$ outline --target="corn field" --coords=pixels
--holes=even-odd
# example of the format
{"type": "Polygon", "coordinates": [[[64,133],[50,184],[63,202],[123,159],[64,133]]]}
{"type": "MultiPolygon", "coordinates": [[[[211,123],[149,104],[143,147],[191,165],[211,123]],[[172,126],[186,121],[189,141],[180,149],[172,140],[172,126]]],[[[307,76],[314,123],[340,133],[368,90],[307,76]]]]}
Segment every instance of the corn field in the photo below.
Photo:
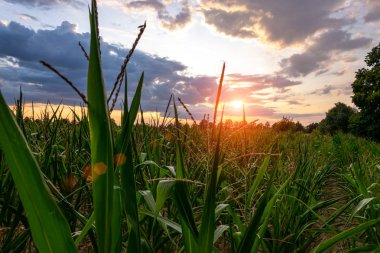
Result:
{"type": "Polygon", "coordinates": [[[143,252],[234,252],[238,253],[257,252],[380,252],[380,144],[342,133],[332,136],[326,136],[319,133],[279,132],[243,122],[234,126],[225,126],[219,100],[224,76],[224,65],[221,74],[213,120],[203,124],[186,124],[178,117],[178,109],[191,115],[191,110],[178,98],[171,96],[169,101],[165,115],[148,123],[140,108],[144,76],[143,72],[131,101],[124,101],[121,126],[114,124],[110,117],[122,84],[126,92],[128,83],[125,68],[143,32],[144,25],[115,82],[115,89],[107,96],[102,74],[96,2],[93,0],[89,15],[91,26],[91,45],[88,57],[87,95],[80,94],[88,111],[80,114],[74,113],[72,121],[62,117],[63,106],[53,109],[53,114],[43,113],[39,119],[24,117],[22,91],[14,108],[10,109],[0,92],[0,252],[97,252],[101,253],[116,252],[138,253],[143,252]]]}

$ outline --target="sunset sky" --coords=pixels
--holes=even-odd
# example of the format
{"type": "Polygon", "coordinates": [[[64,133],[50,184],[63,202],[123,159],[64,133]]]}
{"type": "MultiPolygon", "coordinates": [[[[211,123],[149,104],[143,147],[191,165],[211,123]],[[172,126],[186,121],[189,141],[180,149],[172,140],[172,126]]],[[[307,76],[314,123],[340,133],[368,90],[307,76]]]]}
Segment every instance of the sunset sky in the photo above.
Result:
{"type": "MultiPolygon", "coordinates": [[[[141,1],[119,0],[103,0],[98,2],[103,68],[108,93],[109,92],[122,63],[138,32],[138,26],[147,21],[147,28],[128,67],[128,78],[132,93],[143,70],[146,77],[143,90],[142,107],[144,111],[163,112],[171,93],[181,98],[199,121],[205,113],[211,113],[222,65],[226,62],[225,81],[221,100],[225,105],[227,116],[237,119],[243,114],[239,104],[244,103],[248,120],[256,120],[273,122],[286,116],[306,124],[320,121],[335,102],[343,102],[351,105],[351,86],[358,68],[365,67],[364,60],[366,53],[380,42],[380,0],[207,0],[145,0],[141,1]]],[[[48,100],[54,104],[78,105],[82,102],[72,89],[37,61],[44,59],[74,82],[82,92],[86,93],[87,62],[78,46],[79,41],[89,50],[88,0],[0,0],[0,88],[9,104],[13,104],[21,85],[26,100],[44,103],[48,100]]],[[[188,116],[182,111],[183,119],[188,116]]]]}

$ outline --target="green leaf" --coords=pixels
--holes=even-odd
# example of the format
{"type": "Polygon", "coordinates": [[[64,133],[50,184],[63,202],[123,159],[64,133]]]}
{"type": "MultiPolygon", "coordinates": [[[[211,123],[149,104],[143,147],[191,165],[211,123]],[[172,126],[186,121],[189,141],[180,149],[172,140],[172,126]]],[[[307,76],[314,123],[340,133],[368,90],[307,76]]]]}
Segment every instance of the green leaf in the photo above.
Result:
{"type": "Polygon", "coordinates": [[[175,185],[175,180],[160,180],[157,186],[156,199],[156,204],[154,213],[156,218],[161,209],[164,204],[164,203],[170,194],[174,185],[175,185]]]}
{"type": "Polygon", "coordinates": [[[156,203],[153,196],[151,191],[149,190],[142,190],[144,191],[140,191],[138,192],[142,195],[148,206],[151,211],[152,211],[153,213],[156,208],[156,203]]]}
{"type": "Polygon", "coordinates": [[[229,230],[229,226],[225,225],[219,225],[214,232],[213,244],[215,244],[216,241],[222,236],[225,231],[227,231],[228,228],[229,230]]]}
{"type": "Polygon", "coordinates": [[[129,224],[130,224],[130,234],[127,247],[127,252],[134,252],[138,253],[141,252],[141,240],[136,196],[135,173],[134,162],[132,154],[132,147],[131,140],[132,130],[135,119],[136,119],[141,98],[141,93],[144,77],[144,73],[142,73],[131,104],[129,112],[125,106],[124,111],[124,116],[121,134],[118,136],[116,148],[116,153],[115,157],[117,161],[116,165],[118,170],[120,171],[121,185],[123,191],[122,200],[129,224]]]}
{"type": "Polygon", "coordinates": [[[85,225],[79,235],[76,239],[75,241],[75,245],[78,246],[79,244],[83,239],[88,232],[91,228],[95,220],[95,217],[94,212],[93,212],[87,221],[85,225]]]}
{"type": "Polygon", "coordinates": [[[177,232],[182,233],[182,231],[181,226],[177,223],[173,221],[161,216],[157,216],[157,217],[155,215],[152,211],[149,211],[145,209],[139,209],[139,213],[150,216],[150,217],[155,218],[160,222],[161,222],[167,226],[172,228],[177,231],[177,232]]]}
{"type": "Polygon", "coordinates": [[[251,219],[250,223],[244,233],[238,247],[237,252],[240,253],[250,252],[254,244],[258,229],[260,224],[260,220],[263,218],[268,202],[269,195],[271,186],[272,185],[273,175],[272,175],[270,180],[267,184],[266,189],[260,201],[252,219],[251,219]]]}
{"type": "Polygon", "coordinates": [[[96,10],[95,1],[93,0],[90,15],[91,32],[90,55],[87,84],[88,104],[89,126],[90,131],[91,159],[93,187],[93,196],[97,238],[99,253],[110,252],[112,248],[112,239],[113,235],[119,231],[112,231],[112,219],[113,209],[112,211],[114,189],[113,188],[114,173],[113,158],[113,148],[109,116],[104,83],[100,59],[100,51],[97,30],[96,10]]]}
{"type": "Polygon", "coordinates": [[[290,176],[274,194],[267,204],[263,213],[262,218],[263,221],[261,227],[256,236],[252,247],[251,252],[257,252],[260,244],[268,227],[270,216],[271,218],[271,213],[273,209],[273,206],[280,194],[285,188],[288,184],[291,178],[290,176]]]}
{"type": "Polygon", "coordinates": [[[127,246],[127,252],[137,253],[141,252],[141,241],[139,221],[137,202],[136,195],[135,175],[134,174],[135,172],[133,164],[133,159],[132,155],[131,144],[127,146],[127,150],[122,153],[126,155],[126,162],[120,166],[122,188],[125,195],[123,201],[125,210],[130,227],[130,233],[127,246]]]}
{"type": "Polygon", "coordinates": [[[213,248],[213,241],[215,226],[215,220],[216,198],[217,180],[220,155],[220,143],[221,131],[222,123],[220,126],[216,146],[210,180],[207,186],[207,192],[201,223],[201,227],[199,237],[199,252],[206,253],[211,252],[213,248]]]}
{"type": "Polygon", "coordinates": [[[215,211],[215,216],[216,218],[219,217],[223,210],[227,209],[229,206],[229,204],[218,204],[220,205],[216,206],[215,211]]]}
{"type": "Polygon", "coordinates": [[[366,207],[369,203],[375,199],[376,199],[375,197],[372,197],[368,198],[362,199],[352,212],[351,217],[350,215],[350,219],[351,221],[353,217],[361,210],[366,207]]]}
{"type": "Polygon", "coordinates": [[[314,248],[312,252],[314,253],[318,253],[323,252],[327,250],[333,246],[338,242],[348,238],[350,238],[363,231],[367,229],[380,222],[380,218],[379,218],[372,220],[368,221],[350,229],[344,231],[338,234],[331,238],[320,243],[318,246],[314,248]]]}
{"type": "Polygon", "coordinates": [[[23,205],[30,225],[33,240],[39,251],[43,253],[56,252],[77,252],[67,221],[56,204],[49,189],[44,181],[42,173],[24,137],[4,99],[0,91],[0,146],[4,153],[23,205]]]}
{"type": "MultiPolygon", "coordinates": [[[[113,233],[112,242],[112,252],[121,252],[122,248],[122,221],[121,200],[121,188],[119,185],[119,180],[115,180],[114,192],[113,197],[113,204],[112,225],[113,233]]],[[[115,176],[118,176],[118,173],[115,173],[115,176]]],[[[117,178],[115,177],[115,179],[119,179],[117,178]]]]}
{"type": "Polygon", "coordinates": [[[258,171],[258,174],[257,174],[253,183],[248,193],[247,198],[247,202],[248,208],[252,203],[253,196],[255,195],[255,194],[261,181],[262,180],[265,173],[269,164],[270,158],[270,156],[266,156],[258,171]]]}
{"type": "MultiPolygon", "coordinates": [[[[174,200],[180,216],[180,223],[181,223],[183,239],[186,252],[191,253],[197,253],[198,247],[196,239],[198,237],[198,233],[193,214],[192,208],[189,197],[189,193],[185,182],[180,181],[176,181],[174,192],[174,200]]],[[[186,173],[184,165],[182,150],[182,146],[180,141],[179,130],[179,125],[177,109],[175,104],[175,100],[173,98],[173,103],[175,115],[175,119],[177,128],[176,156],[176,179],[182,179],[186,177],[186,173]]]]}

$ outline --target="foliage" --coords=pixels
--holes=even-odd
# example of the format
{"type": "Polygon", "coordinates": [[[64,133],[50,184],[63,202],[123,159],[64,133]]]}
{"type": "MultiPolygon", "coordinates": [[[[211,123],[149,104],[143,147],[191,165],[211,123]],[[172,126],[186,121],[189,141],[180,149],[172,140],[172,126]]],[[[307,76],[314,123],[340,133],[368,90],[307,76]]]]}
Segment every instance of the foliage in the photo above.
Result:
{"type": "Polygon", "coordinates": [[[279,121],[274,123],[272,126],[273,129],[277,131],[294,131],[296,127],[295,128],[295,123],[289,118],[283,117],[282,120],[279,121]]]}
{"type": "Polygon", "coordinates": [[[273,129],[276,131],[284,132],[285,131],[304,131],[304,128],[302,124],[298,121],[295,123],[294,124],[293,119],[285,117],[283,117],[280,121],[276,122],[272,125],[272,129],[273,129]]]}
{"type": "MultiPolygon", "coordinates": [[[[38,251],[43,252],[128,252],[307,252],[311,251],[320,252],[336,247],[345,250],[379,250],[379,168],[380,146],[375,143],[348,135],[323,136],[317,133],[306,134],[296,129],[303,129],[302,125],[286,118],[274,124],[240,124],[224,127],[222,119],[218,125],[205,119],[201,125],[180,124],[176,105],[173,98],[174,119],[163,118],[146,125],[140,106],[144,74],[142,74],[131,103],[125,102],[121,127],[111,123],[102,74],[95,0],[90,11],[91,31],[91,44],[88,79],[88,101],[89,113],[76,114],[73,108],[74,120],[70,122],[62,117],[62,107],[55,108],[51,116],[44,110],[41,119],[24,118],[22,93],[17,103],[14,116],[0,95],[0,252],[38,251]]],[[[218,91],[221,95],[224,66],[218,91]]],[[[124,90],[128,90],[125,74],[124,90]]]]}
{"type": "Polygon", "coordinates": [[[355,80],[352,85],[354,95],[352,98],[353,103],[360,109],[359,116],[356,116],[352,121],[352,128],[355,133],[367,136],[376,140],[380,140],[380,65],[380,43],[368,53],[365,59],[368,68],[361,68],[356,73],[355,80]]]}
{"type": "Polygon", "coordinates": [[[340,131],[347,133],[349,129],[350,118],[356,113],[355,109],[343,103],[339,102],[337,103],[336,103],[334,107],[327,111],[325,119],[324,119],[320,122],[319,127],[322,133],[327,133],[332,135],[340,131]]]}
{"type": "Polygon", "coordinates": [[[307,133],[311,133],[316,129],[318,128],[319,124],[319,123],[314,122],[312,123],[311,123],[305,127],[305,132],[307,133]]]}

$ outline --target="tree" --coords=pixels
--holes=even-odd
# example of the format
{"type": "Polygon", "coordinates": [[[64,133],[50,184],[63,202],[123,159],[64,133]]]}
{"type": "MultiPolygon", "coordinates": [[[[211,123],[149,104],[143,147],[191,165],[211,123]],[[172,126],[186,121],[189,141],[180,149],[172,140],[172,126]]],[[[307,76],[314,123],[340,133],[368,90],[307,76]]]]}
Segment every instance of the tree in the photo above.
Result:
{"type": "Polygon", "coordinates": [[[360,109],[360,113],[351,120],[351,127],[356,133],[365,135],[376,140],[380,140],[380,43],[369,52],[365,58],[365,62],[368,68],[361,68],[356,73],[355,80],[352,85],[354,95],[352,98],[353,103],[360,109]]]}
{"type": "Polygon", "coordinates": [[[272,129],[276,130],[277,131],[283,132],[284,131],[295,131],[296,129],[296,125],[291,118],[283,117],[280,121],[276,122],[272,125],[272,129]]]}
{"type": "Polygon", "coordinates": [[[339,102],[337,104],[326,113],[326,117],[320,122],[319,126],[321,131],[324,133],[334,134],[339,131],[346,132],[348,132],[349,128],[350,118],[356,113],[355,109],[343,103],[339,102]]]}
{"type": "Polygon", "coordinates": [[[297,131],[304,132],[305,130],[305,128],[298,120],[295,124],[295,130],[297,131]]]}
{"type": "Polygon", "coordinates": [[[317,123],[313,122],[306,126],[305,131],[307,133],[312,133],[319,125],[319,123],[317,123]]]}

